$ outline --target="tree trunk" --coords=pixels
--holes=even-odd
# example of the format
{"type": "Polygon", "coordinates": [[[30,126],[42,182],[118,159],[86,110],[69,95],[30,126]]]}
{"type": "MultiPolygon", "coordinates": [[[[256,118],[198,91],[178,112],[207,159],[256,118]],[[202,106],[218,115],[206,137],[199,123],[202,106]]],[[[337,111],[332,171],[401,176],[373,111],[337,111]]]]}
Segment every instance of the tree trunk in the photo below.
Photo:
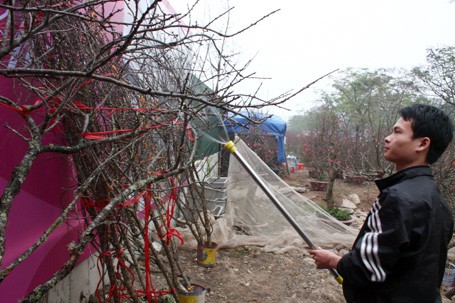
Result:
{"type": "Polygon", "coordinates": [[[325,199],[328,208],[332,208],[334,207],[333,192],[334,185],[338,170],[335,169],[330,173],[325,199]]]}

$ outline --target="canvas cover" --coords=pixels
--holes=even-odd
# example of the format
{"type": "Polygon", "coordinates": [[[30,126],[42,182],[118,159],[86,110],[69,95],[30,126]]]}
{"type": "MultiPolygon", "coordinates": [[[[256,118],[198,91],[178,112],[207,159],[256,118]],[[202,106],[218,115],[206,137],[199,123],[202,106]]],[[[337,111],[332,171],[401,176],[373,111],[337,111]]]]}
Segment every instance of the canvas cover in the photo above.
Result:
{"type": "Polygon", "coordinates": [[[247,117],[255,121],[259,121],[266,118],[266,120],[259,125],[260,134],[261,133],[268,136],[273,136],[277,141],[277,156],[279,163],[286,163],[285,144],[285,140],[287,125],[285,121],[280,117],[276,115],[271,115],[259,112],[242,112],[237,115],[230,115],[230,120],[225,120],[227,134],[233,134],[240,135],[251,134],[254,125],[247,119],[247,117]]]}

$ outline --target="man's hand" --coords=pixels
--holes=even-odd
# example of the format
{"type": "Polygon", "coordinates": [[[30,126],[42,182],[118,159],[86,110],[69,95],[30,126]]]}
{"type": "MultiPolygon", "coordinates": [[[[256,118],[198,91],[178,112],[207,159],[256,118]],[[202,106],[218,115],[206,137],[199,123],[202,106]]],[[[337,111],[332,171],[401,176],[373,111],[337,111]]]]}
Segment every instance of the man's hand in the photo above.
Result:
{"type": "Polygon", "coordinates": [[[312,256],[318,269],[336,269],[336,267],[341,258],[341,257],[330,251],[321,249],[310,249],[309,252],[312,256]]]}

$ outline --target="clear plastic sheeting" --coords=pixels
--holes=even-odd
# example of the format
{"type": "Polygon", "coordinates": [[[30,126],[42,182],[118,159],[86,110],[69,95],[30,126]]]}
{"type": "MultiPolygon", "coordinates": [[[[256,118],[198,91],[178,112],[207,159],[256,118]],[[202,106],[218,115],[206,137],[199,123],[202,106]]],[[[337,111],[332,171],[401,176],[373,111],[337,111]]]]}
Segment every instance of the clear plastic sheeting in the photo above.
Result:
{"type": "MultiPolygon", "coordinates": [[[[228,176],[228,200],[225,217],[237,234],[249,235],[257,241],[262,238],[262,245],[269,250],[286,250],[286,247],[299,246],[303,241],[287,220],[280,212],[235,157],[231,155],[228,176]]],[[[261,161],[259,157],[241,140],[236,140],[235,145],[238,151],[271,191],[315,245],[327,248],[335,247],[340,248],[350,248],[358,231],[340,222],[331,216],[311,200],[301,195],[288,185],[261,161]]]]}
{"type": "MultiPolygon", "coordinates": [[[[307,245],[260,187],[232,154],[231,154],[227,182],[227,201],[225,214],[213,222],[212,240],[216,242],[219,247],[230,247],[254,245],[263,247],[267,251],[282,253],[292,249],[301,249],[307,245]]],[[[334,218],[312,201],[297,192],[279,177],[240,139],[236,139],[235,145],[239,154],[243,157],[272,192],[279,202],[283,205],[299,226],[315,245],[323,248],[350,249],[358,231],[342,223],[334,218]]],[[[194,246],[196,242],[188,245],[194,246]]],[[[190,237],[186,237],[191,242],[190,237]]]]}

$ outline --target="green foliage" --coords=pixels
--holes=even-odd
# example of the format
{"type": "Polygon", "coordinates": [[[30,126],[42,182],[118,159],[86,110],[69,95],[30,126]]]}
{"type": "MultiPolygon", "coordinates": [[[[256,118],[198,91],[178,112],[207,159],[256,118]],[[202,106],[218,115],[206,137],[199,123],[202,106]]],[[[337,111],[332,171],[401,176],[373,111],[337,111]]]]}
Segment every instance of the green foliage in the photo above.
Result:
{"type": "Polygon", "coordinates": [[[411,80],[410,76],[397,71],[380,69],[371,71],[366,69],[358,70],[348,69],[341,72],[333,82],[332,90],[323,93],[318,101],[322,104],[289,121],[288,125],[287,148],[309,167],[319,170],[323,170],[326,174],[335,169],[339,169],[349,172],[355,173],[387,170],[389,164],[383,160],[382,143],[384,139],[390,132],[398,117],[398,110],[416,100],[425,101],[411,80]]]}
{"type": "Polygon", "coordinates": [[[295,115],[290,118],[287,124],[287,131],[291,131],[299,132],[303,130],[307,129],[307,115],[305,114],[301,115],[295,115]]]}
{"type": "Polygon", "coordinates": [[[332,216],[338,220],[342,221],[346,221],[351,219],[351,216],[349,212],[345,210],[335,207],[331,208],[323,207],[322,208],[326,211],[332,216]]]}
{"type": "Polygon", "coordinates": [[[317,180],[322,181],[327,181],[328,179],[328,175],[327,171],[323,170],[324,169],[315,168],[311,168],[311,169],[309,172],[310,177],[317,180]]]}

